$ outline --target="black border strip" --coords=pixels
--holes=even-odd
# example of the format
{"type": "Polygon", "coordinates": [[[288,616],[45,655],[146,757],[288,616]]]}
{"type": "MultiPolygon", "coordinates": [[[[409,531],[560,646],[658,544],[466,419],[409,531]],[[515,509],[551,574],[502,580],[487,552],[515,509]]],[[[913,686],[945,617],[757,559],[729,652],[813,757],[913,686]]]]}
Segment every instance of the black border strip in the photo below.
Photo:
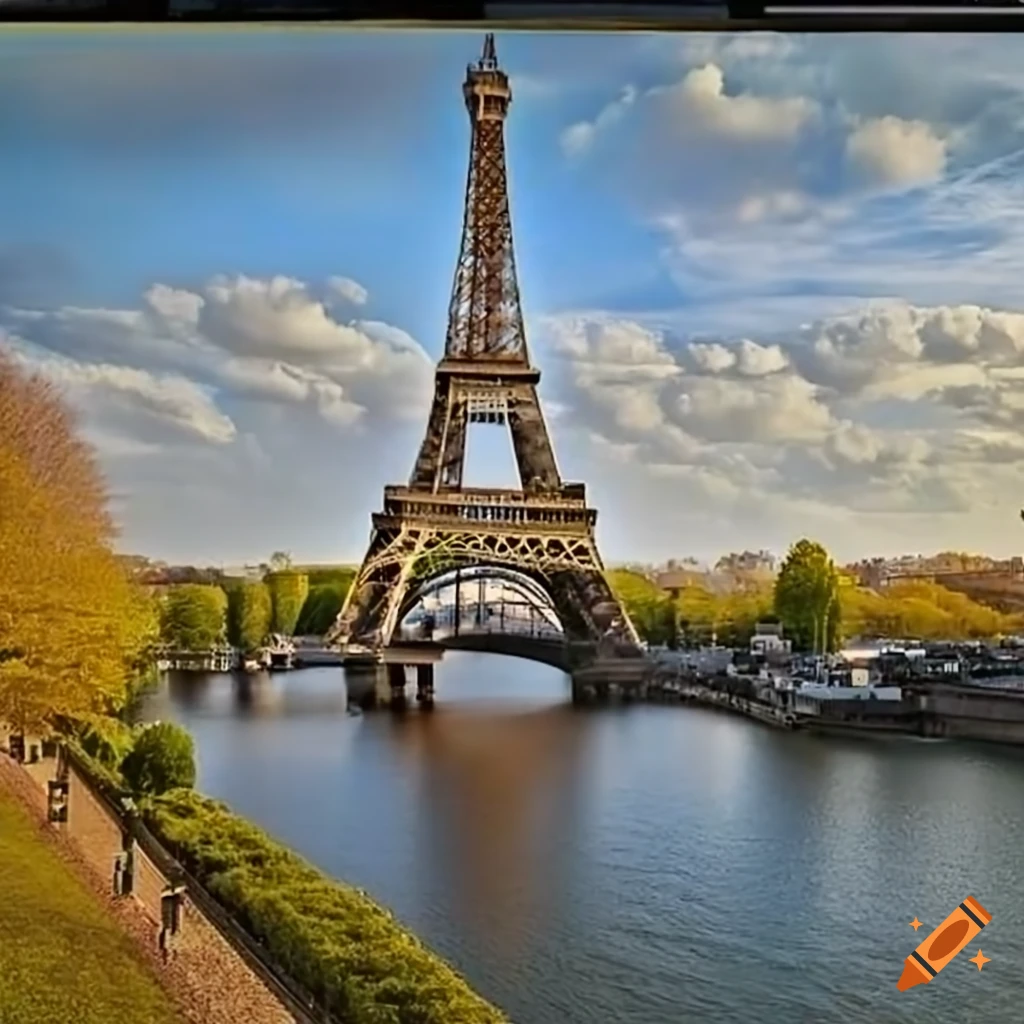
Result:
{"type": "Polygon", "coordinates": [[[466,29],[479,30],[484,25],[499,30],[628,31],[775,31],[828,33],[869,32],[983,32],[1024,30],[1024,4],[1013,0],[963,0],[958,8],[939,0],[930,9],[927,0],[900,0],[876,6],[869,1],[830,4],[831,11],[820,11],[827,1],[743,0],[712,2],[705,0],[639,0],[636,4],[590,0],[545,3],[541,0],[318,0],[279,0],[282,6],[274,10],[274,0],[210,0],[219,6],[209,11],[178,9],[180,0],[97,0],[91,5],[59,7],[59,0],[0,0],[0,23],[164,22],[170,25],[295,22],[339,26],[354,23],[366,28],[466,29]],[[977,8],[1001,8],[990,14],[977,8]],[[853,7],[854,13],[844,13],[843,7],[853,7]],[[922,4],[920,14],[912,9],[922,4]]]}

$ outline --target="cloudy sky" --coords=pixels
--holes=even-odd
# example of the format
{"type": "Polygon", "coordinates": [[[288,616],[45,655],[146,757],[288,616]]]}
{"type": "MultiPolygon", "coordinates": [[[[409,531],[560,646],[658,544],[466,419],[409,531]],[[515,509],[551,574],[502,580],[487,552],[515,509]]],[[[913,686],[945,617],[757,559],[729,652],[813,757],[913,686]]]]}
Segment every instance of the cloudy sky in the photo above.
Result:
{"type": "MultiPolygon", "coordinates": [[[[507,133],[516,244],[529,336],[564,477],[588,482],[607,560],[648,560],[786,545],[803,534],[823,540],[840,558],[953,548],[1008,554],[1019,550],[1024,482],[1024,72],[1014,36],[544,35],[499,35],[499,58],[513,77],[514,101],[507,133]]],[[[253,31],[10,33],[0,39],[0,342],[64,385],[104,459],[127,549],[179,561],[234,562],[285,548],[301,560],[358,560],[384,484],[407,479],[423,427],[433,362],[440,353],[459,233],[469,128],[459,92],[466,63],[479,54],[479,34],[253,31]]],[[[505,438],[470,436],[469,477],[477,483],[512,483],[513,463],[505,438]]]]}

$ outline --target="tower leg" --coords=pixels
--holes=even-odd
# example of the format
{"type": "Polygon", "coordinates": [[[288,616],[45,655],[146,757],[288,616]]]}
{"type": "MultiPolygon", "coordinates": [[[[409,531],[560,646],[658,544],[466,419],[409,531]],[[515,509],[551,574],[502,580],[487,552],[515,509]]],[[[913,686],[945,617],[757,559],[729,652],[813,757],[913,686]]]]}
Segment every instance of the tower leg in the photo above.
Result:
{"type": "Polygon", "coordinates": [[[388,664],[387,669],[390,692],[390,699],[389,703],[392,710],[397,711],[403,711],[407,707],[406,692],[406,669],[404,665],[398,664],[388,664]]]}
{"type": "Polygon", "coordinates": [[[424,710],[432,709],[434,705],[434,665],[429,663],[417,665],[417,700],[424,710]]]}

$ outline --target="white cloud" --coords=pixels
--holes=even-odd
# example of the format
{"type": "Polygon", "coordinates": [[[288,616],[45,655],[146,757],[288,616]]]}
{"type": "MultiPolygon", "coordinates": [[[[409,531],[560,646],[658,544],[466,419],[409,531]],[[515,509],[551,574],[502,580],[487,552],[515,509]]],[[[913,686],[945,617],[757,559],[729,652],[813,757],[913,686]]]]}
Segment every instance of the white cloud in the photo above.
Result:
{"type": "Polygon", "coordinates": [[[817,103],[805,97],[772,98],[746,93],[731,95],[725,92],[725,78],[721,68],[713,64],[708,64],[690,71],[670,93],[673,106],[678,106],[678,117],[695,119],[709,134],[749,142],[793,140],[817,111],[817,103]]]}
{"type": "Polygon", "coordinates": [[[185,378],[174,374],[155,374],[143,369],[99,363],[85,363],[61,356],[52,356],[40,353],[14,339],[14,350],[20,361],[31,369],[42,373],[63,388],[71,399],[100,433],[104,433],[104,425],[116,422],[123,426],[126,419],[138,419],[138,435],[183,436],[217,445],[230,444],[238,434],[232,419],[220,410],[208,390],[185,378]]]}
{"type": "Polygon", "coordinates": [[[763,60],[780,61],[792,55],[798,46],[792,37],[780,33],[768,32],[750,32],[724,35],[713,33],[694,33],[683,35],[680,41],[680,49],[684,60],[688,63],[700,65],[711,63],[726,65],[763,60]]]}
{"type": "Polygon", "coordinates": [[[336,276],[328,277],[327,283],[329,290],[340,298],[353,304],[361,306],[367,303],[369,296],[365,287],[349,278],[336,276]]]}
{"type": "Polygon", "coordinates": [[[932,126],[922,121],[908,121],[891,116],[867,120],[858,125],[848,138],[846,145],[847,157],[871,177],[884,185],[917,185],[938,179],[946,167],[946,141],[938,136],[932,126]]]}
{"type": "Polygon", "coordinates": [[[564,130],[561,136],[562,149],[567,156],[576,156],[586,151],[592,144],[597,134],[620,121],[630,107],[636,102],[638,95],[637,90],[631,85],[626,85],[618,98],[604,107],[592,121],[582,121],[574,123],[564,130]]]}
{"type": "Polygon", "coordinates": [[[755,223],[766,219],[781,220],[801,215],[808,210],[809,204],[807,197],[794,190],[782,190],[760,194],[749,194],[739,202],[736,212],[736,219],[741,223],[755,223]]]}

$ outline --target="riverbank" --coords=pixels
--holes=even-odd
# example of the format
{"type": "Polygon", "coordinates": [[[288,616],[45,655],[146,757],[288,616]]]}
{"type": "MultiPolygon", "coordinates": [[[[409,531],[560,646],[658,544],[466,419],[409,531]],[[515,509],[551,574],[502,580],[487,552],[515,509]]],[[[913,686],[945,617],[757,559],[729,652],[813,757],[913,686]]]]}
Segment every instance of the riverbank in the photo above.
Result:
{"type": "Polygon", "coordinates": [[[693,704],[730,711],[778,728],[792,729],[798,727],[796,716],[779,708],[737,694],[715,689],[697,682],[666,684],[651,683],[647,686],[647,702],[665,704],[678,703],[693,704]]]}
{"type": "Polygon", "coordinates": [[[730,677],[701,680],[671,677],[649,682],[646,693],[649,703],[689,703],[726,710],[778,728],[832,734],[909,735],[930,738],[949,738],[1024,747],[1024,692],[967,684],[927,684],[903,685],[900,700],[842,699],[835,694],[831,700],[793,699],[793,694],[760,688],[752,680],[730,677]]]}
{"type": "Polygon", "coordinates": [[[112,911],[109,901],[102,901],[83,878],[82,868],[33,814],[14,773],[21,771],[0,755],[0,874],[4,901],[0,913],[0,1021],[58,1024],[109,1024],[111,1020],[152,1024],[183,1024],[190,1019],[198,1023],[203,1017],[185,1015],[159,979],[157,970],[112,911]]]}

